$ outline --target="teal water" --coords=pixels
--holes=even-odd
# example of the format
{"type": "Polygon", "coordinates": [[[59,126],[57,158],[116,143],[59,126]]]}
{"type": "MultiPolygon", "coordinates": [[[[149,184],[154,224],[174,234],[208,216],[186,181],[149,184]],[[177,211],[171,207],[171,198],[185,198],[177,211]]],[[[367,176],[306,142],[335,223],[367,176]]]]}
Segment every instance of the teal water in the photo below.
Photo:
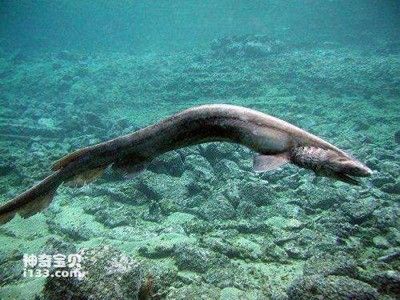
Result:
{"type": "Polygon", "coordinates": [[[375,173],[358,186],[348,185],[291,165],[267,173],[257,174],[252,171],[252,152],[244,147],[225,143],[210,143],[172,151],[159,157],[140,175],[124,180],[109,170],[100,179],[81,188],[61,186],[48,209],[27,219],[18,216],[0,227],[0,299],[398,299],[400,295],[400,48],[400,6],[399,1],[97,1],[0,1],[0,202],[7,201],[50,174],[51,165],[59,158],[77,149],[129,133],[186,108],[207,103],[226,103],[246,106],[281,118],[325,139],[366,163],[375,173]],[[88,275],[82,280],[40,276],[24,276],[24,255],[78,254],[83,256],[88,275]]]}

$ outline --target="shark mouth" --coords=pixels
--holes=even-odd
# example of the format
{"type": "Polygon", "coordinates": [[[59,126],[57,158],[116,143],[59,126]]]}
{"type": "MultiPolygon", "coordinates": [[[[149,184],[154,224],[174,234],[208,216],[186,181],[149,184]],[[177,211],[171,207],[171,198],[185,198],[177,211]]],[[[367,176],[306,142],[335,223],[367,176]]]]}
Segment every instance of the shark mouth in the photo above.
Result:
{"type": "Polygon", "coordinates": [[[351,176],[343,173],[334,173],[333,175],[335,179],[339,180],[346,183],[354,185],[360,185],[360,181],[359,181],[351,176]]]}

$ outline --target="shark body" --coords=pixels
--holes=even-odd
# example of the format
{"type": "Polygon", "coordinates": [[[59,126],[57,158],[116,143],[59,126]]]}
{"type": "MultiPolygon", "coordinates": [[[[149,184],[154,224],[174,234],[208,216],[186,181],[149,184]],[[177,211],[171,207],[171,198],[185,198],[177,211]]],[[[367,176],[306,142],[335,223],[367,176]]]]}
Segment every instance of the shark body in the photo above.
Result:
{"type": "Polygon", "coordinates": [[[51,201],[58,186],[63,183],[75,185],[82,185],[100,176],[107,167],[111,165],[113,169],[127,173],[133,173],[142,170],[146,164],[156,157],[166,152],[188,146],[207,142],[222,141],[240,144],[249,148],[256,153],[253,163],[254,171],[262,172],[277,168],[287,163],[292,163],[301,167],[311,169],[319,174],[335,178],[353,184],[358,183],[352,176],[368,176],[373,173],[368,167],[335,146],[308,132],[278,118],[250,109],[238,106],[221,104],[213,104],[194,107],[176,114],[159,122],[129,134],[98,144],[77,150],[64,157],[55,163],[52,168],[54,172],[36,185],[13,199],[0,206],[0,223],[9,222],[17,212],[23,217],[28,217],[47,207],[51,201]]]}

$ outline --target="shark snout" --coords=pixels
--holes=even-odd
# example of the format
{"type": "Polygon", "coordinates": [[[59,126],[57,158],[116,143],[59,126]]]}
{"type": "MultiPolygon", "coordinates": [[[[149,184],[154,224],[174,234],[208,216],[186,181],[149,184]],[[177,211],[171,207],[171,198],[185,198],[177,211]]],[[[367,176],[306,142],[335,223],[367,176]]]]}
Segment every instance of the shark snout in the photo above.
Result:
{"type": "Polygon", "coordinates": [[[364,165],[363,171],[362,172],[364,177],[366,177],[371,176],[374,172],[368,167],[364,165]]]}
{"type": "Polygon", "coordinates": [[[373,171],[368,167],[362,163],[356,160],[353,160],[349,162],[347,167],[345,168],[346,170],[345,174],[346,173],[349,175],[363,177],[367,177],[372,175],[373,173],[373,171]]]}

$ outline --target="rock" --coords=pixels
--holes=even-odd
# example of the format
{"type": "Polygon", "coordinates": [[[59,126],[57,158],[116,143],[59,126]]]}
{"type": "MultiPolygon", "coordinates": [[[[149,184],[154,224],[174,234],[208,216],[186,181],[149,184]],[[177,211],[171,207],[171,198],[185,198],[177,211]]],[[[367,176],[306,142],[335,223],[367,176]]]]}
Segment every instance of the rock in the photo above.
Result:
{"type": "Polygon", "coordinates": [[[162,208],[159,201],[151,200],[149,204],[149,208],[148,211],[141,215],[144,220],[155,222],[160,222],[163,217],[162,208]]]}
{"type": "Polygon", "coordinates": [[[65,135],[61,128],[55,127],[48,127],[38,126],[26,125],[7,123],[3,124],[0,124],[0,134],[33,137],[37,136],[49,138],[59,138],[65,135]]]}
{"type": "Polygon", "coordinates": [[[138,196],[138,192],[133,190],[131,194],[126,193],[119,188],[116,188],[108,186],[94,186],[92,187],[91,188],[91,195],[96,196],[102,197],[107,196],[113,200],[111,201],[117,201],[123,203],[130,204],[139,203],[140,205],[140,201],[137,200],[138,196]]]}
{"type": "Polygon", "coordinates": [[[154,244],[143,246],[141,246],[138,250],[139,254],[145,257],[149,258],[153,258],[157,259],[167,257],[172,255],[173,253],[174,247],[174,243],[171,243],[166,242],[162,243],[154,244]]]}
{"type": "Polygon", "coordinates": [[[387,174],[383,175],[378,175],[373,177],[372,180],[373,185],[380,189],[384,186],[388,184],[392,184],[395,183],[395,179],[387,174]]]}
{"type": "Polygon", "coordinates": [[[136,190],[141,193],[149,200],[156,201],[161,201],[160,205],[165,205],[166,207],[171,203],[175,203],[185,198],[184,195],[187,195],[187,189],[185,185],[186,182],[180,180],[175,177],[171,177],[170,175],[160,174],[156,175],[151,172],[144,172],[138,179],[134,185],[136,190]]]}
{"type": "Polygon", "coordinates": [[[257,206],[252,202],[244,200],[240,202],[236,210],[239,217],[246,219],[252,216],[254,216],[257,212],[257,206]]]}
{"type": "Polygon", "coordinates": [[[194,282],[193,284],[185,285],[179,289],[175,288],[171,288],[168,294],[167,300],[168,299],[184,300],[191,299],[215,299],[219,293],[220,290],[214,286],[210,284],[206,284],[202,283],[198,284],[194,282]]]}
{"type": "Polygon", "coordinates": [[[263,248],[257,243],[249,239],[247,239],[243,237],[238,237],[240,238],[235,238],[231,243],[232,246],[240,253],[240,257],[249,259],[254,260],[260,259],[263,255],[263,248]]]}
{"type": "Polygon", "coordinates": [[[212,253],[208,250],[192,245],[185,243],[179,244],[175,246],[174,252],[174,256],[176,261],[176,264],[180,270],[188,270],[202,273],[206,271],[210,266],[212,257],[212,253]]]}
{"type": "Polygon", "coordinates": [[[227,287],[223,289],[222,288],[220,295],[220,300],[240,300],[245,298],[245,293],[242,291],[236,288],[232,287],[227,287]]]}
{"type": "Polygon", "coordinates": [[[228,144],[214,143],[207,143],[209,144],[201,145],[199,148],[201,155],[202,155],[213,165],[217,164],[220,160],[226,159],[231,160],[237,162],[240,158],[237,151],[235,151],[237,147],[238,146],[228,144]]]}
{"type": "Polygon", "coordinates": [[[386,238],[382,236],[378,235],[373,238],[373,243],[376,248],[382,249],[386,249],[390,247],[390,245],[386,238]]]}
{"type": "Polygon", "coordinates": [[[240,171],[240,170],[238,166],[234,161],[226,159],[220,159],[214,166],[215,173],[216,173],[219,178],[227,180],[231,178],[237,178],[240,171]]]}
{"type": "Polygon", "coordinates": [[[384,231],[388,230],[388,228],[393,227],[397,228],[399,224],[400,214],[400,208],[397,206],[392,206],[384,207],[374,211],[373,215],[375,216],[376,222],[376,226],[380,229],[384,231]]]}
{"type": "MultiPolygon", "coordinates": [[[[83,278],[73,277],[55,277],[49,276],[46,280],[43,292],[44,299],[54,300],[75,299],[138,299],[139,292],[144,280],[142,265],[137,261],[127,256],[117,249],[106,246],[100,246],[95,248],[83,249],[78,252],[82,257],[82,271],[87,272],[83,278]]],[[[60,268],[51,271],[52,274],[60,268]]],[[[64,269],[69,271],[71,269],[64,269]]]]}
{"type": "Polygon", "coordinates": [[[387,241],[391,244],[396,246],[400,246],[400,230],[399,230],[396,228],[392,227],[388,229],[388,234],[386,235],[387,241]]]}
{"type": "Polygon", "coordinates": [[[5,176],[13,172],[16,172],[17,170],[17,169],[14,163],[10,162],[12,161],[8,162],[3,161],[1,162],[0,163],[0,176],[5,176]]]}
{"type": "Polygon", "coordinates": [[[382,272],[375,275],[372,280],[377,287],[379,292],[396,296],[400,295],[400,272],[396,271],[389,270],[389,271],[382,272]]]}
{"type": "Polygon", "coordinates": [[[382,187],[382,191],[386,192],[386,193],[399,195],[400,193],[400,181],[396,181],[395,183],[389,183],[385,185],[382,187]]]}
{"type": "Polygon", "coordinates": [[[57,58],[61,60],[67,61],[71,63],[78,61],[79,57],[78,55],[67,50],[62,50],[57,54],[57,58]]]}
{"type": "Polygon", "coordinates": [[[260,206],[267,205],[271,203],[271,189],[268,185],[268,183],[261,180],[259,180],[255,182],[247,182],[240,186],[239,187],[239,198],[241,199],[245,199],[254,203],[257,207],[260,206]]]}
{"type": "Polygon", "coordinates": [[[237,208],[237,207],[241,201],[241,200],[244,201],[245,199],[241,199],[239,192],[239,188],[242,184],[241,180],[236,178],[232,178],[232,179],[227,181],[222,192],[223,194],[233,206],[233,207],[237,208]]]}
{"type": "Polygon", "coordinates": [[[354,200],[347,202],[346,202],[341,205],[341,209],[345,212],[345,214],[351,218],[351,222],[354,224],[358,224],[363,222],[369,218],[372,214],[377,206],[376,201],[376,200],[371,197],[366,198],[354,200]]]}
{"type": "Polygon", "coordinates": [[[166,153],[161,156],[150,163],[149,167],[149,171],[150,170],[156,173],[160,174],[160,173],[176,177],[180,177],[183,173],[185,171],[185,167],[181,154],[177,151],[173,151],[166,153]]]}
{"type": "Polygon", "coordinates": [[[231,203],[221,194],[213,194],[197,211],[199,215],[207,220],[211,221],[226,220],[233,219],[235,216],[235,210],[231,203]]]}
{"type": "Polygon", "coordinates": [[[15,281],[17,281],[21,279],[23,272],[23,266],[22,259],[20,260],[16,260],[18,261],[12,260],[8,261],[0,265],[0,286],[9,284],[15,281]]]}
{"type": "Polygon", "coordinates": [[[272,39],[265,35],[249,35],[245,36],[236,36],[232,37],[213,40],[211,48],[215,56],[232,57],[255,58],[260,58],[268,56],[275,53],[280,53],[285,49],[285,45],[281,42],[277,40],[272,39]]]}
{"type": "Polygon", "coordinates": [[[305,251],[294,242],[292,241],[285,243],[285,245],[283,247],[289,257],[295,259],[305,259],[307,255],[305,251]]]}
{"type": "Polygon", "coordinates": [[[342,252],[338,252],[334,254],[323,253],[316,255],[308,259],[305,263],[303,267],[303,274],[307,276],[310,275],[340,275],[352,277],[357,277],[357,263],[351,256],[346,253],[342,252]]]}
{"type": "Polygon", "coordinates": [[[291,231],[303,228],[305,225],[304,223],[297,219],[291,218],[286,220],[286,223],[283,228],[287,230],[291,231]]]}
{"type": "Polygon", "coordinates": [[[383,262],[389,263],[400,259],[400,249],[393,248],[389,253],[382,256],[377,259],[378,261],[383,262]]]}
{"type": "Polygon", "coordinates": [[[281,262],[285,262],[287,261],[289,257],[285,250],[274,243],[272,242],[266,242],[263,246],[263,253],[262,257],[263,261],[272,262],[280,261],[281,262]]]}
{"type": "Polygon", "coordinates": [[[213,169],[210,163],[203,157],[199,155],[188,155],[185,159],[185,169],[191,170],[194,174],[194,176],[195,180],[199,180],[205,182],[210,181],[214,176],[212,169],[213,171],[213,169]]]}
{"type": "Polygon", "coordinates": [[[357,300],[377,300],[379,295],[376,289],[364,282],[344,276],[336,276],[332,275],[326,276],[314,275],[312,276],[304,276],[294,281],[289,287],[287,291],[289,299],[304,300],[346,300],[350,299],[357,300]]]}
{"type": "Polygon", "coordinates": [[[204,241],[204,245],[216,252],[217,252],[224,255],[229,258],[246,258],[242,256],[243,252],[238,248],[234,246],[228,241],[219,239],[220,238],[206,238],[204,241]]]}
{"type": "MultiPolygon", "coordinates": [[[[91,213],[94,215],[96,221],[110,228],[113,228],[119,226],[131,225],[134,226],[137,218],[135,209],[130,205],[122,204],[118,202],[108,202],[107,204],[103,204],[102,209],[97,209],[91,213]]],[[[89,211],[88,209],[84,211],[89,211]]]]}
{"type": "Polygon", "coordinates": [[[49,237],[45,244],[45,245],[42,249],[42,253],[53,255],[54,254],[60,254],[58,253],[67,254],[71,254],[76,253],[76,248],[74,244],[66,242],[58,237],[49,237]]]}
{"type": "Polygon", "coordinates": [[[49,227],[50,232],[58,234],[64,236],[64,235],[73,240],[76,241],[88,240],[95,237],[102,236],[105,234],[103,225],[97,222],[87,215],[82,213],[78,210],[72,208],[61,211],[56,218],[48,219],[46,221],[49,227]]]}
{"type": "MultiPolygon", "coordinates": [[[[148,270],[148,274],[152,275],[154,279],[154,287],[157,293],[162,294],[166,293],[175,283],[178,279],[178,271],[176,267],[172,261],[168,260],[162,261],[160,260],[155,263],[151,260],[149,260],[144,262],[144,269],[148,270]]],[[[153,299],[151,298],[139,297],[140,300],[153,299]]],[[[157,300],[157,297],[152,298],[157,300]]],[[[198,274],[189,272],[193,274],[198,274]]]]}
{"type": "Polygon", "coordinates": [[[10,253],[0,252],[0,286],[6,285],[21,279],[23,271],[23,262],[22,264],[23,254],[18,250],[17,250],[10,253]]]}
{"type": "Polygon", "coordinates": [[[394,135],[394,139],[397,144],[400,144],[400,130],[399,130],[397,131],[396,131],[394,135]]]}

